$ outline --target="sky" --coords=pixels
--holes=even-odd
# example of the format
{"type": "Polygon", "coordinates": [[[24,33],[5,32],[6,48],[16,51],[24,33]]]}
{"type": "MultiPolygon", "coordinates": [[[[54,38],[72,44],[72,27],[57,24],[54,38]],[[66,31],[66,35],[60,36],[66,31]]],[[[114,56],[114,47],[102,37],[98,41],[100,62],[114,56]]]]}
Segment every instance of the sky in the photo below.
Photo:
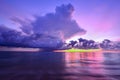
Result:
{"type": "Polygon", "coordinates": [[[67,4],[71,3],[74,7],[75,10],[72,16],[73,19],[76,20],[80,27],[81,27],[87,31],[85,35],[77,36],[75,36],[71,39],[77,39],[77,37],[80,37],[88,39],[92,39],[98,41],[100,41],[107,38],[107,39],[116,40],[120,40],[120,30],[119,32],[120,26],[120,0],[0,0],[0,24],[3,24],[11,28],[19,30],[19,25],[14,23],[11,19],[13,17],[18,17],[21,19],[25,19],[25,18],[33,20],[34,18],[33,16],[39,15],[42,16],[48,13],[54,13],[55,11],[56,6],[59,6],[63,4],[67,4]]]}

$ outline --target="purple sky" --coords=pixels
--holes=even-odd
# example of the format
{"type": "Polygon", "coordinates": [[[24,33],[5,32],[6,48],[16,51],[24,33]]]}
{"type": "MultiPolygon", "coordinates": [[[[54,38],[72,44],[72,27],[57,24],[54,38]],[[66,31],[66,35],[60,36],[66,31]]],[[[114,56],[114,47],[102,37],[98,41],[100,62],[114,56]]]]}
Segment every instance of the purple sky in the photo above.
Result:
{"type": "Polygon", "coordinates": [[[70,3],[74,6],[75,10],[74,14],[73,15],[73,19],[75,19],[81,27],[85,29],[87,32],[85,35],[81,36],[81,37],[89,39],[93,39],[98,41],[106,38],[114,40],[120,39],[120,30],[119,32],[120,26],[120,0],[0,0],[0,24],[4,24],[12,28],[18,29],[18,26],[11,21],[10,18],[16,16],[22,18],[20,19],[28,18],[32,19],[33,18],[32,15],[44,15],[47,13],[51,12],[55,12],[55,7],[60,5],[62,4],[66,4],[70,3]]]}

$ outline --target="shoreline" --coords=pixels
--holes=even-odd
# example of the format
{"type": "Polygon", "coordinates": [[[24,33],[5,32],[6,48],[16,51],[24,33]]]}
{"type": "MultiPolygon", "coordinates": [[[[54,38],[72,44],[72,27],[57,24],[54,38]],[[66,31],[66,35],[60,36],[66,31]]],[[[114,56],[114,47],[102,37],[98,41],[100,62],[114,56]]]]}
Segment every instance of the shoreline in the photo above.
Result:
{"type": "MultiPolygon", "coordinates": [[[[73,52],[71,53],[78,52],[103,52],[108,53],[106,52],[111,53],[120,53],[120,50],[112,50],[98,49],[77,49],[71,48],[73,49],[61,50],[54,50],[50,52],[73,52]]],[[[0,47],[0,52],[40,52],[45,51],[45,50],[38,48],[20,48],[22,47],[14,48],[4,47],[0,47]]]]}

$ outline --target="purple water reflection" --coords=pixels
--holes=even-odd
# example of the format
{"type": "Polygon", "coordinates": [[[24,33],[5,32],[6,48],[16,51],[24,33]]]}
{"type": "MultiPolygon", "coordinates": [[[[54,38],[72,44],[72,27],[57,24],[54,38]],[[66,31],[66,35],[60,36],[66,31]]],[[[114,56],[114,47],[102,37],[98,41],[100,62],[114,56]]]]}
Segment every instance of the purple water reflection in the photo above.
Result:
{"type": "Polygon", "coordinates": [[[0,52],[0,80],[119,80],[120,78],[120,53],[104,53],[100,52],[88,53],[64,53],[46,52],[39,52],[33,53],[25,52],[23,53],[19,52],[0,52]]]}

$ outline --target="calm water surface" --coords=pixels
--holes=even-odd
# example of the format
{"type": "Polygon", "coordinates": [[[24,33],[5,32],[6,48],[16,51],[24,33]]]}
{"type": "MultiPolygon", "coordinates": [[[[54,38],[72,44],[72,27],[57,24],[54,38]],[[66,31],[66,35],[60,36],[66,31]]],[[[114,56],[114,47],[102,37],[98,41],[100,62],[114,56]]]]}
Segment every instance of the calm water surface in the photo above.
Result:
{"type": "Polygon", "coordinates": [[[104,53],[100,52],[84,53],[65,53],[47,52],[38,52],[34,53],[24,52],[0,52],[0,80],[120,80],[120,53],[104,53]]]}

